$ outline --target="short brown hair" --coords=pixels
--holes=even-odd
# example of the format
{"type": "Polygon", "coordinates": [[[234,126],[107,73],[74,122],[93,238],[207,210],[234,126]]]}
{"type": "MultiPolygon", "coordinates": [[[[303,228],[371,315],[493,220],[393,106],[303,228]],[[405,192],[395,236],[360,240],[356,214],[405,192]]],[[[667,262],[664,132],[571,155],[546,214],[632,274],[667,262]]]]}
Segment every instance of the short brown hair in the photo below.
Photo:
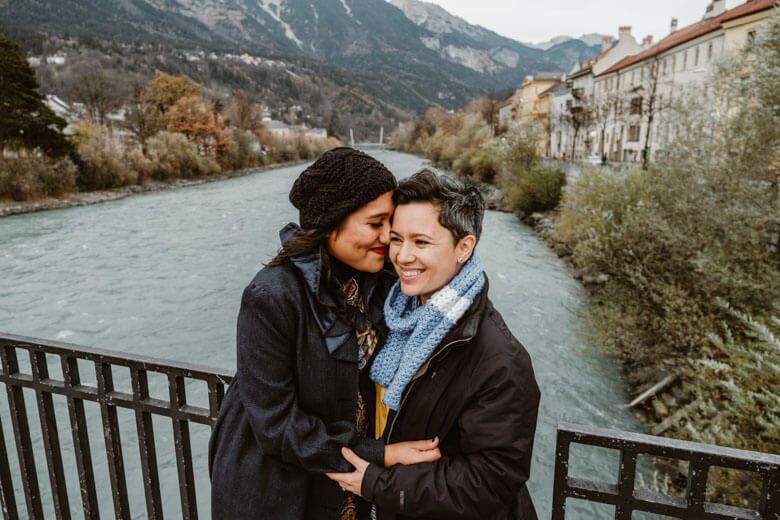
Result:
{"type": "Polygon", "coordinates": [[[394,201],[397,206],[417,202],[431,202],[440,209],[439,223],[451,232],[456,242],[469,235],[473,235],[479,240],[482,229],[482,225],[485,209],[485,202],[477,187],[447,175],[439,175],[428,169],[423,169],[408,178],[401,181],[394,194],[394,201]]]}

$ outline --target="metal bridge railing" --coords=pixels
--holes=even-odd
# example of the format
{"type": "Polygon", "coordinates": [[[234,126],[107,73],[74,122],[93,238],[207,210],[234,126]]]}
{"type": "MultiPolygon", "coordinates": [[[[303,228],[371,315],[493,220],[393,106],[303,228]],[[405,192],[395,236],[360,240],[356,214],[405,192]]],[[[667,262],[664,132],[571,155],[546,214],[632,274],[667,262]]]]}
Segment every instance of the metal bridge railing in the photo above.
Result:
{"type": "MultiPolygon", "coordinates": [[[[26,517],[35,519],[44,517],[35,462],[35,456],[23,389],[32,389],[35,394],[55,514],[59,518],[70,518],[70,499],[67,489],[53,396],[64,396],[67,402],[84,518],[99,518],[98,501],[84,402],[95,402],[99,405],[115,518],[130,518],[126,476],[117,408],[134,410],[147,514],[151,519],[162,518],[163,514],[152,416],[171,418],[182,514],[187,520],[197,517],[189,422],[213,426],[227,385],[232,379],[231,373],[179,362],[161,361],[154,358],[9,335],[0,333],[0,382],[5,384],[19,465],[20,480],[26,503],[26,517]],[[208,408],[197,406],[188,401],[185,384],[192,385],[192,380],[207,385],[208,408]],[[149,377],[153,372],[167,378],[169,399],[165,400],[150,396],[149,377]],[[129,372],[132,392],[121,392],[114,384],[114,367],[129,372]],[[50,376],[51,356],[60,360],[62,379],[50,376]],[[30,374],[20,370],[19,351],[29,354],[30,374]],[[79,361],[86,362],[91,374],[80,374],[79,361]],[[93,378],[97,384],[85,383],[93,378]]],[[[0,506],[6,519],[19,518],[7,448],[0,421],[0,506]]]]}
{"type": "MultiPolygon", "coordinates": [[[[26,504],[26,518],[38,519],[44,516],[36,468],[33,433],[42,437],[55,517],[70,519],[73,497],[68,495],[54,397],[66,399],[79,485],[81,505],[85,519],[99,518],[98,499],[85,402],[98,403],[115,518],[130,518],[127,481],[117,410],[123,408],[134,412],[147,517],[156,519],[164,517],[152,416],[171,419],[182,516],[188,519],[198,518],[189,423],[213,426],[227,386],[233,378],[231,373],[184,363],[158,360],[154,358],[9,335],[0,333],[0,380],[5,386],[19,468],[11,468],[2,422],[6,417],[0,417],[0,509],[7,520],[20,518],[14,486],[21,486],[26,504]],[[31,431],[24,392],[34,392],[41,431],[31,431]],[[167,378],[168,400],[156,398],[150,392],[150,376],[167,378]],[[198,407],[186,392],[205,384],[208,404],[198,407]],[[115,380],[115,369],[129,377],[131,390],[123,392],[115,380]],[[51,363],[60,364],[62,377],[54,376],[51,363]]],[[[686,519],[780,519],[780,456],[743,451],[619,431],[562,424],[558,428],[552,520],[564,520],[567,497],[616,506],[615,519],[630,519],[635,510],[686,519]],[[764,481],[763,501],[757,512],[705,501],[709,468],[714,466],[756,472],[764,481]],[[640,454],[689,461],[688,489],[683,499],[635,489],[637,459],[640,454]],[[581,444],[617,450],[620,454],[620,468],[616,486],[574,478],[568,476],[570,444],[581,444]]]]}
{"type": "Polygon", "coordinates": [[[720,520],[749,519],[780,520],[780,456],[776,455],[740,450],[614,430],[565,424],[558,424],[552,520],[564,520],[566,510],[566,499],[571,498],[615,506],[615,520],[631,520],[633,512],[645,512],[685,519],[720,520]],[[709,471],[711,467],[748,471],[759,475],[763,482],[762,498],[758,511],[705,501],[709,471]],[[637,461],[639,454],[688,462],[687,485],[684,498],[635,488],[637,461]],[[570,447],[576,444],[619,450],[620,461],[617,485],[573,478],[568,475],[570,447]]]}

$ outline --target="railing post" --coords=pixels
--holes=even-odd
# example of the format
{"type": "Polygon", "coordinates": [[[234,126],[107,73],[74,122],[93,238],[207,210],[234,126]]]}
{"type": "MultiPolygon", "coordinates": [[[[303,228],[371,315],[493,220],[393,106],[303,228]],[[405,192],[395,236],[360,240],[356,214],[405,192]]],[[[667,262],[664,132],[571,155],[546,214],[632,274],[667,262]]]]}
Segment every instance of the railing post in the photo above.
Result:
{"type": "Polygon", "coordinates": [[[100,405],[109,472],[112,489],[113,501],[116,519],[129,520],[130,516],[125,472],[121,445],[120,432],[116,408],[113,404],[109,404],[110,394],[114,389],[111,364],[95,361],[98,391],[100,397],[100,405]]]}
{"type": "MultiPolygon", "coordinates": [[[[21,474],[28,516],[33,519],[42,519],[43,515],[37,476],[23,391],[21,387],[10,385],[6,385],[7,392],[21,474]]],[[[0,356],[2,356],[3,370],[7,377],[19,376],[19,370],[16,349],[12,346],[1,349],[0,356]]]]}
{"type": "Polygon", "coordinates": [[[186,391],[183,377],[169,374],[170,402],[173,424],[174,440],[178,471],[182,512],[182,516],[187,520],[196,520],[198,515],[196,502],[189,430],[188,421],[179,417],[186,404],[186,391]]]}
{"type": "Polygon", "coordinates": [[[621,450],[620,455],[620,468],[618,480],[618,491],[621,503],[616,508],[615,520],[631,520],[632,516],[632,509],[624,505],[629,503],[633,495],[635,484],[636,463],[638,454],[636,452],[628,450],[621,450]]]}
{"type": "Polygon", "coordinates": [[[703,513],[704,509],[706,489],[709,468],[707,464],[701,461],[690,461],[686,490],[686,498],[690,512],[703,513]]]}
{"type": "MultiPolygon", "coordinates": [[[[162,519],[163,515],[158,471],[152,418],[151,413],[142,411],[139,406],[135,412],[144,487],[148,519],[162,519]]],[[[145,370],[133,368],[131,374],[134,402],[138,405],[149,398],[149,394],[147,373],[145,370]]]]}
{"type": "Polygon", "coordinates": [[[54,502],[55,514],[58,519],[70,519],[70,511],[67,493],[67,488],[64,475],[61,450],[52,394],[43,390],[40,382],[49,378],[48,363],[45,352],[31,352],[31,363],[33,383],[36,387],[35,391],[45,450],[47,465],[54,502]]]}
{"type": "Polygon", "coordinates": [[[772,472],[766,477],[764,482],[760,512],[763,518],[770,520],[780,520],[780,469],[772,472]]]}
{"type": "Polygon", "coordinates": [[[2,423],[0,419],[0,510],[3,514],[3,518],[10,520],[17,520],[18,514],[12,479],[11,478],[9,463],[2,423]]]}
{"type": "Polygon", "coordinates": [[[568,477],[569,453],[571,437],[568,433],[557,429],[553,495],[552,520],[565,520],[566,495],[566,484],[568,477]]]}
{"type": "Polygon", "coordinates": [[[61,361],[67,398],[67,402],[78,474],[84,519],[95,520],[99,518],[99,512],[88,430],[83,400],[73,396],[74,388],[81,384],[77,359],[67,356],[62,356],[61,361]]]}

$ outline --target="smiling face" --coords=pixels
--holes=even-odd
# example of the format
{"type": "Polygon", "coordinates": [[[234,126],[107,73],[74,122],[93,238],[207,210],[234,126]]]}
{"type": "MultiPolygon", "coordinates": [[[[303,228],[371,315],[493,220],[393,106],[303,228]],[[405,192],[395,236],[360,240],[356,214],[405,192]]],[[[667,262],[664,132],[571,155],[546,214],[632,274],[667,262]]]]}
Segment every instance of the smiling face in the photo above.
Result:
{"type": "Polygon", "coordinates": [[[383,267],[389,241],[390,220],[394,207],[392,199],[392,192],[386,192],[349,215],[342,221],[338,228],[327,234],[327,251],[340,261],[359,271],[366,272],[379,272],[383,267]]]}
{"type": "Polygon", "coordinates": [[[439,209],[435,204],[428,202],[414,202],[400,205],[396,208],[390,234],[390,258],[400,278],[402,292],[409,297],[418,296],[425,302],[431,295],[445,286],[456,276],[473,251],[476,241],[475,235],[469,235],[456,242],[451,231],[439,223],[439,209]]]}

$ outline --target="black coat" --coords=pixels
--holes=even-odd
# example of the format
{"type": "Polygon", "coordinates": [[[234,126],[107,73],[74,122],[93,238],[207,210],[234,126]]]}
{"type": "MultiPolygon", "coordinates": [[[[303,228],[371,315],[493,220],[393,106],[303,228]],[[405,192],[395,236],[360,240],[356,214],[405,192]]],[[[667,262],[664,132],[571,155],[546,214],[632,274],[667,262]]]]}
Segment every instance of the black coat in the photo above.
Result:
{"type": "MultiPolygon", "coordinates": [[[[337,484],[323,475],[327,472],[345,472],[351,469],[339,450],[348,445],[366,459],[382,465],[385,445],[379,440],[357,438],[355,428],[356,399],[360,378],[367,402],[375,398],[365,370],[358,371],[358,349],[354,329],[339,317],[337,301],[324,283],[320,256],[318,252],[310,256],[294,259],[279,266],[263,268],[243,292],[237,327],[237,373],[225,396],[211,439],[209,450],[209,467],[212,485],[212,515],[214,519],[336,520],[345,496],[337,484]]],[[[386,333],[381,308],[393,278],[384,272],[364,278],[362,290],[369,304],[369,317],[376,326],[381,340],[386,333]]],[[[282,231],[286,238],[296,229],[289,226],[282,231]]]]}
{"type": "Polygon", "coordinates": [[[529,476],[540,395],[529,355],[507,326],[488,298],[486,285],[475,302],[405,389],[398,412],[390,414],[384,435],[386,443],[439,437],[442,457],[438,462],[386,468],[373,463],[368,466],[362,485],[361,495],[376,505],[378,520],[400,520],[410,518],[521,520],[536,519],[536,514],[525,484],[529,476]]]}

